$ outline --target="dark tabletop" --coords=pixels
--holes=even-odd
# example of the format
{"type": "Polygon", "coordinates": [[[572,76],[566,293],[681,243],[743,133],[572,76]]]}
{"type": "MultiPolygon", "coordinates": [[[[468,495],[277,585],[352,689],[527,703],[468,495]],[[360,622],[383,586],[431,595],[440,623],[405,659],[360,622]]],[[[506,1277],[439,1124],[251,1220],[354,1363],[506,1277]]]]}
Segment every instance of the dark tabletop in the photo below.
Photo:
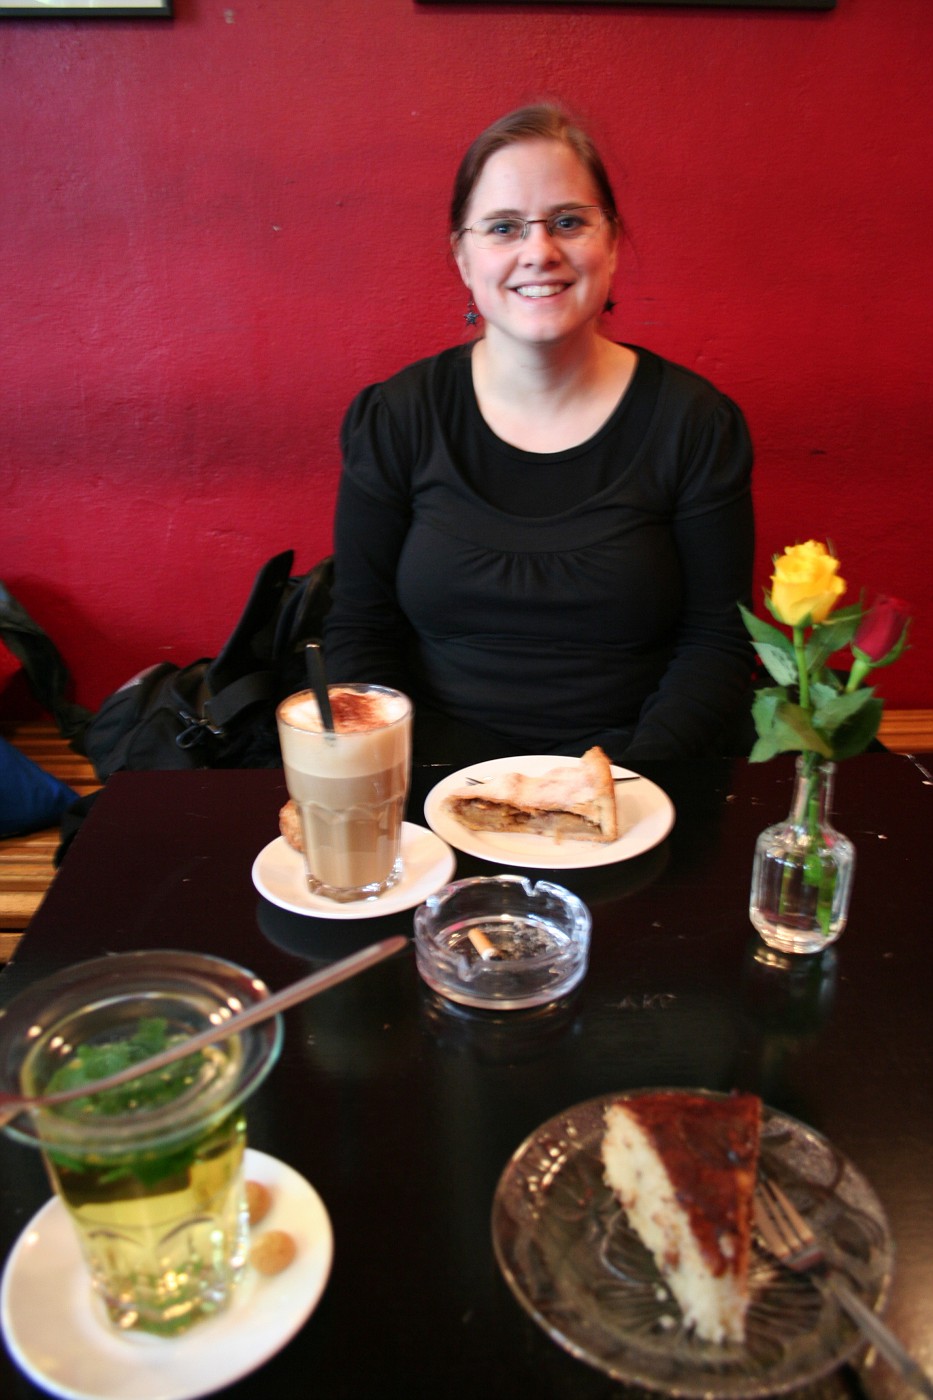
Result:
{"type": "MultiPolygon", "coordinates": [[[[841,765],[836,786],[837,825],[855,842],[858,862],[849,925],[840,942],[820,956],[774,965],[754,936],[746,913],[752,855],[758,831],[787,814],[794,762],[645,765],[675,802],[678,822],[662,846],[622,865],[557,873],[593,910],[590,972],[567,1004],[543,1011],[498,1015],[456,1012],[420,983],[411,949],[287,1014],[282,1058],[250,1105],[250,1145],[288,1162],[317,1188],[333,1220],[334,1268],[320,1304],[299,1334],[260,1370],[222,1392],[232,1400],[317,1396],[324,1400],[482,1396],[486,1400],[600,1400],[632,1393],[558,1347],[527,1317],[505,1284],[494,1258],[489,1226],[493,1190],[511,1154],[532,1130],[561,1110],[604,1093],[657,1085],[749,1090],[828,1137],[872,1184],[887,1214],[897,1253],[886,1320],[928,1370],[933,1370],[933,992],[930,955],[933,781],[908,757],[871,753],[841,765]]],[[[254,856],[277,832],[277,809],[286,796],[279,771],[115,774],[94,806],[0,983],[0,1003],[62,965],[113,952],[159,947],[200,949],[252,968],[273,990],[358,947],[412,927],[412,912],[352,923],[311,919],[279,909],[258,896],[249,877],[254,856]]],[[[0,1141],[0,1257],[50,1194],[37,1153],[4,1137],[0,1141]]],[[[807,1395],[905,1397],[911,1393],[887,1366],[870,1358],[808,1389],[807,1395]]],[[[0,1353],[0,1394],[16,1400],[43,1394],[0,1353]]],[[[444,772],[416,772],[410,815],[418,821],[424,794],[444,772]]],[[[493,873],[496,867],[459,855],[458,876],[493,873]]]]}

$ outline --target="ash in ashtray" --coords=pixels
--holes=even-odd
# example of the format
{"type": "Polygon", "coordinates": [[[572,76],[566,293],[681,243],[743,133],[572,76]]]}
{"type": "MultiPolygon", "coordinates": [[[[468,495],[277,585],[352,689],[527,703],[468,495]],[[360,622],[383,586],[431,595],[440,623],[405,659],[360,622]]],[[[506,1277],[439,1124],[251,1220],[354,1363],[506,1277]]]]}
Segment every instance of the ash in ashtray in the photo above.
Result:
{"type": "Polygon", "coordinates": [[[559,949],[566,940],[561,940],[550,926],[530,920],[512,919],[501,923],[488,923],[470,926],[457,941],[461,950],[466,952],[471,961],[478,959],[485,961],[512,961],[530,958],[559,949]]]}

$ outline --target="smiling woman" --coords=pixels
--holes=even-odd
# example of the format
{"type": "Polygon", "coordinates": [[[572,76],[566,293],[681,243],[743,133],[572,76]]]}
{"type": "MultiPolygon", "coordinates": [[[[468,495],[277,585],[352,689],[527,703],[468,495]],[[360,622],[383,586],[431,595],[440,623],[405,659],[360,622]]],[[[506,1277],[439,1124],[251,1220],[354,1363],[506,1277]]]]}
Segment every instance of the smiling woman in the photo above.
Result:
{"type": "Polygon", "coordinates": [[[636,364],[633,351],[604,339],[597,331],[597,319],[607,305],[616,262],[618,216],[611,190],[565,140],[524,139],[491,151],[480,168],[463,211],[464,226],[454,228],[450,237],[459,271],[487,328],[473,355],[474,385],[483,419],[502,437],[520,448],[550,451],[582,442],[601,426],[627,387],[636,364]],[[560,362],[585,372],[574,392],[557,395],[548,381],[538,412],[530,418],[514,381],[513,358],[520,347],[536,354],[546,346],[560,346],[560,362]]]}
{"type": "Polygon", "coordinates": [[[597,743],[616,761],[717,752],[737,746],[752,659],[736,605],[749,595],[753,540],[750,488],[751,448],[741,411],[707,381],[642,347],[614,341],[603,333],[623,227],[607,171],[588,134],[561,109],[544,104],[511,113],[484,131],[466,152],[454,181],[449,233],[454,259],[468,293],[467,325],[483,321],[475,341],[418,363],[356,397],[343,424],[344,468],[337,511],[335,593],[325,637],[329,671],[336,681],[370,680],[400,688],[415,700],[415,757],[439,764],[526,752],[580,754],[597,743]]]}

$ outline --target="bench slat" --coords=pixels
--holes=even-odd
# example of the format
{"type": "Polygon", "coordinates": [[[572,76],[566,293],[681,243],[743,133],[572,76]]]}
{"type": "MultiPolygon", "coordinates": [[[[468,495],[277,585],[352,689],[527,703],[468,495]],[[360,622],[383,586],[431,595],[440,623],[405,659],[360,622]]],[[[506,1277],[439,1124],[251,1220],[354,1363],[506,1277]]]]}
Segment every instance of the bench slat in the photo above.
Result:
{"type": "MultiPolygon", "coordinates": [[[[54,857],[61,840],[58,826],[25,835],[0,838],[0,965],[9,960],[24,929],[42,902],[55,874],[54,857]]],[[[54,723],[38,721],[0,723],[0,734],[35,763],[72,788],[78,797],[86,796],[101,786],[89,760],[73,751],[62,737],[54,723]]]]}

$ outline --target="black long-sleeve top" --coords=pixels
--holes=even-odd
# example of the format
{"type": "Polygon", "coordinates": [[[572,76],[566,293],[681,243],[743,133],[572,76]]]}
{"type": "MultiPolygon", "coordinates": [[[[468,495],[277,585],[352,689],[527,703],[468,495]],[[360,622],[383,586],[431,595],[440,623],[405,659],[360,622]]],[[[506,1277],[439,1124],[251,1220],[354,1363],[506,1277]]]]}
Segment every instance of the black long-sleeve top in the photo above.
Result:
{"type": "Polygon", "coordinates": [[[522,451],[498,439],[480,415],[473,389],[469,347],[458,347],[417,363],[356,396],[341,431],[344,463],[335,524],[336,588],[326,631],[326,657],[332,680],[374,680],[409,692],[436,749],[453,751],[421,755],[441,762],[507,753],[578,753],[599,742],[616,762],[722,752],[727,731],[746,695],[753,656],[736,604],[749,598],[754,543],[750,440],[741,410],[703,378],[638,347],[636,373],[613,414],[592,439],[556,454],[522,451]]]}

